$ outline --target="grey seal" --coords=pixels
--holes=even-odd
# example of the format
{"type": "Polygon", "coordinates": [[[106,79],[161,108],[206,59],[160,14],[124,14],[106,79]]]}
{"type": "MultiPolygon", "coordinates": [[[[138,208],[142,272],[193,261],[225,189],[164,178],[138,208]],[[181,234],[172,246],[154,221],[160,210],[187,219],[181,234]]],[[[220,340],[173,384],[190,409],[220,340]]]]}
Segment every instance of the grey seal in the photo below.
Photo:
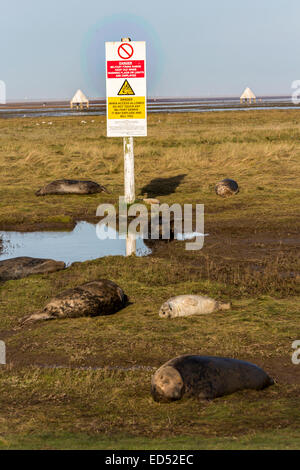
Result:
{"type": "Polygon", "coordinates": [[[21,323],[42,320],[49,320],[61,318],[75,318],[88,316],[93,317],[113,314],[121,309],[126,305],[128,298],[120,287],[112,281],[105,279],[102,279],[88,282],[74,288],[66,290],[48,302],[44,309],[24,318],[21,323]]]}
{"type": "Polygon", "coordinates": [[[151,386],[151,393],[155,401],[167,402],[181,399],[183,396],[194,397],[201,399],[212,399],[246,389],[261,390],[275,383],[261,368],[251,363],[235,359],[209,356],[189,355],[184,355],[170,360],[159,368],[152,377],[151,386]]]}
{"type": "Polygon", "coordinates": [[[40,196],[52,194],[56,195],[67,194],[91,194],[104,192],[108,193],[107,189],[103,186],[95,182],[91,181],[80,180],[66,179],[62,179],[60,180],[56,180],[46,185],[35,193],[37,197],[40,196]]]}
{"type": "Polygon", "coordinates": [[[33,274],[42,274],[54,272],[65,268],[65,263],[62,261],[57,261],[50,259],[46,259],[27,257],[16,257],[0,261],[0,281],[4,281],[23,278],[33,274]]]}
{"type": "Polygon", "coordinates": [[[239,192],[239,187],[237,182],[231,179],[227,178],[219,182],[215,185],[215,190],[216,194],[222,197],[228,197],[239,192]]]}

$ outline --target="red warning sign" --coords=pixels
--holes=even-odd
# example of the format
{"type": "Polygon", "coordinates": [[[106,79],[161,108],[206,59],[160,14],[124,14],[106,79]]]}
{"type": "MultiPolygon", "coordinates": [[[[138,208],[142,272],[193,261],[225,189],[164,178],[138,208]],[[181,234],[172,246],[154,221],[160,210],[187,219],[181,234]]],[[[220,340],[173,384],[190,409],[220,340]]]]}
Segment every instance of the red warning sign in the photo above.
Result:
{"type": "Polygon", "coordinates": [[[119,41],[105,43],[106,59],[106,92],[107,136],[110,137],[124,137],[147,136],[147,108],[146,71],[147,67],[146,58],[146,43],[142,41],[125,42],[119,41]]]}
{"type": "Polygon", "coordinates": [[[118,50],[118,54],[121,58],[122,59],[130,59],[132,56],[134,51],[132,46],[128,43],[123,43],[119,46],[118,50]]]}
{"type": "Polygon", "coordinates": [[[107,78],[145,78],[145,69],[144,60],[133,60],[131,61],[107,61],[107,78]]]}

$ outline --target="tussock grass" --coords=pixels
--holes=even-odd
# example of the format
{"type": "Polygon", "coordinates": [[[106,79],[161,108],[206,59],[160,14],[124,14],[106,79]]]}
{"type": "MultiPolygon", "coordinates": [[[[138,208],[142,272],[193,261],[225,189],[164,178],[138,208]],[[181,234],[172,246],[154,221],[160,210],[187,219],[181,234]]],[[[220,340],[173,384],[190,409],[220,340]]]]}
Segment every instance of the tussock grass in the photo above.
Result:
{"type": "MultiPolygon", "coordinates": [[[[245,212],[251,207],[258,211],[261,204],[258,191],[264,191],[265,210],[270,212],[278,201],[268,196],[279,194],[281,207],[288,213],[294,213],[299,199],[297,176],[300,170],[299,155],[300,120],[297,111],[268,111],[169,115],[149,115],[149,137],[135,139],[135,159],[137,196],[146,184],[156,177],[171,177],[184,172],[185,178],[173,194],[160,197],[164,201],[185,203],[192,198],[208,204],[215,200],[213,188],[217,181],[225,177],[235,178],[240,183],[245,212]],[[290,200],[292,196],[295,202],[291,207],[290,200]]],[[[117,201],[118,195],[123,194],[123,151],[121,139],[106,139],[105,118],[100,116],[92,120],[87,118],[87,124],[81,124],[79,117],[52,118],[53,126],[41,125],[42,119],[28,119],[1,120],[0,125],[0,188],[1,202],[0,215],[2,223],[18,223],[47,221],[47,217],[53,213],[63,215],[84,213],[94,216],[97,203],[106,200],[117,201]],[[37,200],[33,193],[42,185],[56,178],[74,178],[93,179],[107,186],[112,192],[111,196],[101,195],[82,197],[69,197],[67,206],[60,198],[48,197],[37,200]],[[30,214],[25,213],[30,206],[30,214]]],[[[234,201],[228,201],[227,206],[233,205],[234,201]]]]}

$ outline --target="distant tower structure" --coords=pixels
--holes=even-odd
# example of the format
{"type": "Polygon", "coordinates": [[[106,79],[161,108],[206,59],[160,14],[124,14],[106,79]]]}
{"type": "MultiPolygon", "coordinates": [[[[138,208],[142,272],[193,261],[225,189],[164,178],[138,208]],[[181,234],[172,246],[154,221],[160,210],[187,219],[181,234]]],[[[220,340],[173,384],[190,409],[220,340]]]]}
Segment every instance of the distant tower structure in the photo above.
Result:
{"type": "Polygon", "coordinates": [[[74,105],[78,111],[79,107],[80,109],[84,109],[84,104],[88,110],[89,106],[89,101],[88,99],[80,89],[78,89],[75,94],[73,98],[71,99],[70,104],[72,110],[74,105]]]}
{"type": "Polygon", "coordinates": [[[248,101],[251,105],[252,99],[255,104],[256,100],[256,97],[253,92],[249,87],[247,87],[242,94],[240,98],[240,103],[246,102],[248,101]]]}

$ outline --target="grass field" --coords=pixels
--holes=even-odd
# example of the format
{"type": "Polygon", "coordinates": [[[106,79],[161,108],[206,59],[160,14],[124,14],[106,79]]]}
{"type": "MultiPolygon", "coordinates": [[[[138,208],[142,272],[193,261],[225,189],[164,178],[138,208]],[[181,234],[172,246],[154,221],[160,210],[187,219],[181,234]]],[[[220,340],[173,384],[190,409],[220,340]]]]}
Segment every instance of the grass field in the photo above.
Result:
{"type": "MultiPolygon", "coordinates": [[[[63,271],[6,282],[1,285],[0,337],[7,345],[7,366],[0,366],[0,449],[14,448],[193,449],[294,449],[300,447],[300,367],[291,363],[292,341],[299,339],[300,299],[299,285],[300,127],[300,111],[269,110],[265,111],[149,115],[149,136],[135,140],[136,196],[158,197],[162,203],[205,203],[205,232],[209,234],[201,251],[186,251],[183,242],[157,243],[150,257],[109,257],[74,265],[63,271]],[[208,354],[249,360],[264,368],[276,381],[275,385],[261,392],[245,391],[211,401],[184,400],[169,404],[156,404],[150,396],[150,380],[155,368],[171,358],[186,353],[208,354]],[[130,305],[113,316],[52,321],[18,328],[19,319],[41,308],[54,295],[66,289],[96,278],[108,278],[118,283],[130,298],[130,305]],[[158,317],[159,306],[170,296],[186,293],[203,293],[232,303],[232,311],[202,317],[164,320],[158,317]],[[214,183],[226,177],[238,180],[241,193],[228,199],[219,198],[214,192],[214,183]]],[[[0,120],[0,230],[33,230],[51,228],[72,228],[77,220],[91,220],[101,202],[118,202],[118,196],[123,194],[123,160],[121,139],[106,139],[105,117],[99,116],[82,122],[80,117],[41,119],[0,120]],[[107,187],[111,193],[86,196],[35,196],[35,191],[46,183],[59,178],[91,179],[107,187]]]]}

